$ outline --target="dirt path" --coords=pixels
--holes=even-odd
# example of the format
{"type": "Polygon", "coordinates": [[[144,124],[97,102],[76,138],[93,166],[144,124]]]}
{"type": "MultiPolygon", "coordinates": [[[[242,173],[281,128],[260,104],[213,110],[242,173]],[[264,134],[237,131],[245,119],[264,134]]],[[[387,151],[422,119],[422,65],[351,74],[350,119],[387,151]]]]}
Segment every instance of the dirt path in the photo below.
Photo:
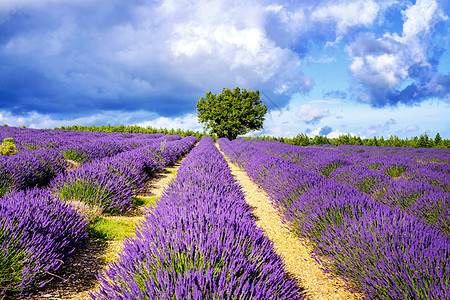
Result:
{"type": "Polygon", "coordinates": [[[254,209],[253,213],[257,218],[256,224],[264,230],[266,236],[273,241],[277,253],[285,260],[286,270],[293,275],[301,286],[305,288],[308,299],[340,299],[344,300],[359,299],[357,295],[348,291],[345,287],[343,280],[338,277],[323,272],[319,265],[311,256],[311,248],[306,246],[293,234],[284,226],[278,213],[271,204],[269,198],[266,193],[262,190],[236,165],[231,163],[225,154],[221,152],[227,160],[232,173],[238,182],[242,187],[245,194],[247,203],[254,209]]]}
{"type": "MultiPolygon", "coordinates": [[[[123,245],[123,240],[114,240],[99,244],[99,240],[89,240],[85,246],[80,249],[71,257],[67,261],[66,266],[62,266],[54,276],[54,280],[47,285],[45,289],[38,292],[32,299],[48,300],[59,299],[82,300],[91,299],[88,292],[97,290],[99,282],[95,279],[98,272],[105,268],[107,263],[118,258],[123,245]]],[[[160,197],[165,189],[172,180],[176,177],[179,164],[178,162],[173,166],[168,167],[162,172],[156,173],[145,183],[145,187],[143,191],[138,197],[151,198],[160,197]]],[[[106,219],[112,219],[136,224],[145,219],[143,210],[137,210],[125,216],[115,216],[103,217],[106,219]]]]}

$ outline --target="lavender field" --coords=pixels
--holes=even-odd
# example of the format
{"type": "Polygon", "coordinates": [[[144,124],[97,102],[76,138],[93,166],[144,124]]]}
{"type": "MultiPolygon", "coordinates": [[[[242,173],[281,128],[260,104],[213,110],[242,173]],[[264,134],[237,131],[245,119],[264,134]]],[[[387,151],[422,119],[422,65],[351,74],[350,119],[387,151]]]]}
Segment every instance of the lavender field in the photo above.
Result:
{"type": "MultiPolygon", "coordinates": [[[[90,294],[93,299],[304,299],[304,288],[285,271],[283,259],[276,253],[272,243],[255,223],[255,219],[242,191],[231,174],[224,156],[219,152],[211,138],[182,137],[175,135],[75,132],[1,127],[0,139],[12,138],[16,150],[0,157],[0,297],[26,298],[30,292],[45,286],[65,260],[87,241],[89,232],[88,225],[97,214],[119,215],[133,209],[133,199],[142,189],[148,178],[186,155],[181,163],[175,180],[169,184],[154,208],[148,210],[144,220],[136,230],[136,237],[126,239],[121,257],[97,276],[101,286],[90,294]]],[[[230,140],[222,138],[217,141],[220,149],[266,192],[285,223],[295,235],[313,247],[315,257],[326,270],[345,278],[349,288],[364,294],[367,299],[450,299],[450,150],[436,149],[326,145],[303,147],[289,145],[273,141],[230,140]]]]}

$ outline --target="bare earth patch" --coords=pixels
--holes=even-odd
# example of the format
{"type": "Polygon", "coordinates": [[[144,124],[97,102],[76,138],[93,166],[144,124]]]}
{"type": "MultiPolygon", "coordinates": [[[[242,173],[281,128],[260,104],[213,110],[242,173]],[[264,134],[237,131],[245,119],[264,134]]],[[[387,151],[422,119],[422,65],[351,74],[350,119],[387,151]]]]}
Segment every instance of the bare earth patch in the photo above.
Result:
{"type": "Polygon", "coordinates": [[[79,168],[81,165],[80,163],[73,160],[67,159],[66,160],[67,166],[66,170],[69,171],[79,168]]]}
{"type": "Polygon", "coordinates": [[[305,292],[308,299],[362,299],[360,295],[351,292],[345,288],[345,283],[341,278],[323,271],[320,265],[313,258],[311,248],[307,246],[284,225],[278,212],[271,204],[269,196],[262,190],[236,165],[231,163],[225,154],[221,152],[227,160],[230,169],[233,175],[242,187],[247,202],[253,209],[253,213],[257,219],[256,224],[261,227],[268,238],[273,241],[277,254],[281,256],[285,262],[286,269],[297,281],[299,285],[305,288],[305,292]]]}
{"type": "Polygon", "coordinates": [[[163,172],[154,173],[149,180],[145,182],[143,190],[137,196],[150,197],[154,197],[161,196],[163,191],[172,180],[176,177],[177,171],[179,167],[179,163],[176,163],[172,166],[167,167],[163,172]]]}

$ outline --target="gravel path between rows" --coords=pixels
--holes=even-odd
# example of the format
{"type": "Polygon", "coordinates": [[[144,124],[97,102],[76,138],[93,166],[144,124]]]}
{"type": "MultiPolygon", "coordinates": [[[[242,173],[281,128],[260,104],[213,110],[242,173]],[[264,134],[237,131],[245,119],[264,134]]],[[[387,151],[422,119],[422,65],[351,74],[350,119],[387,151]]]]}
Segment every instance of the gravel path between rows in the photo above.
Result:
{"type": "MultiPolygon", "coordinates": [[[[311,254],[311,248],[305,245],[299,238],[289,231],[282,222],[279,214],[276,209],[272,206],[269,196],[252,181],[250,179],[243,170],[231,162],[225,154],[221,152],[227,161],[231,172],[241,186],[248,204],[253,209],[253,213],[257,219],[256,224],[261,227],[268,238],[273,241],[277,254],[281,256],[285,262],[286,270],[294,276],[300,286],[304,287],[307,298],[312,300],[321,299],[343,299],[341,300],[361,299],[361,296],[351,292],[345,288],[345,283],[341,278],[325,272],[321,269],[319,264],[314,259],[311,254]]],[[[219,150],[221,148],[216,144],[219,150]]]]}

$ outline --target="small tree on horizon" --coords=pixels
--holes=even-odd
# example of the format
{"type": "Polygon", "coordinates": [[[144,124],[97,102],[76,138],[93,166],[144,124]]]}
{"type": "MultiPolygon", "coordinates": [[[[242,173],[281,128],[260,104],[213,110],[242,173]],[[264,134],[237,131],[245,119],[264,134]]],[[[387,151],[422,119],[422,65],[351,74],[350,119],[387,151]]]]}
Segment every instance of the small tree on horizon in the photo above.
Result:
{"type": "Polygon", "coordinates": [[[245,134],[251,131],[261,129],[265,120],[264,116],[267,112],[267,108],[260,99],[259,90],[254,91],[243,89],[237,87],[232,90],[228,88],[224,88],[221,94],[216,95],[208,91],[205,97],[202,97],[197,103],[198,118],[200,122],[206,124],[206,129],[210,129],[210,134],[214,134],[219,137],[225,137],[232,141],[239,135],[245,134]]]}

